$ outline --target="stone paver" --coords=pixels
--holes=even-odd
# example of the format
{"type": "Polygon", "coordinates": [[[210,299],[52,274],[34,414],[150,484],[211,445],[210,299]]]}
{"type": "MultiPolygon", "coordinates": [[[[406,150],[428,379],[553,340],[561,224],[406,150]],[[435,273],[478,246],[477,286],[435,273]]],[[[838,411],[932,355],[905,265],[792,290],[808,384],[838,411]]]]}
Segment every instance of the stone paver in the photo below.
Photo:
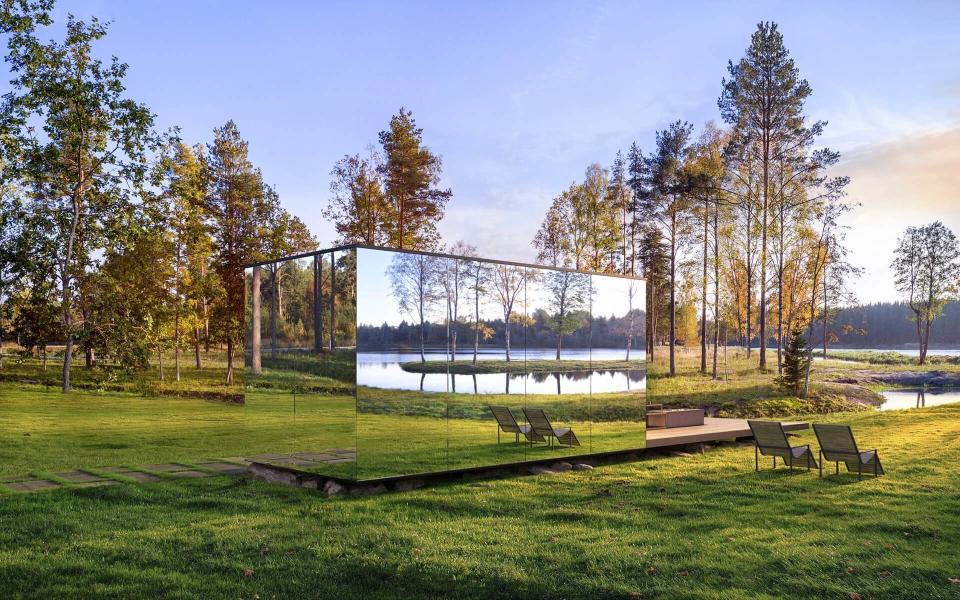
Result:
{"type": "Polygon", "coordinates": [[[294,454],[294,456],[301,459],[321,462],[335,459],[340,457],[337,454],[329,453],[299,452],[301,453],[294,454]]]}
{"type": "Polygon", "coordinates": [[[181,471],[190,469],[190,467],[181,464],[169,463],[163,464],[143,465],[142,468],[150,471],[163,472],[181,471]]]}
{"type": "Polygon", "coordinates": [[[59,478],[73,483],[86,483],[104,481],[105,478],[82,471],[71,471],[69,472],[63,472],[54,474],[59,478]]]}
{"type": "Polygon", "coordinates": [[[68,487],[77,487],[81,488],[96,487],[119,485],[121,482],[113,480],[102,480],[96,481],[77,483],[68,487]]]}
{"type": "Polygon", "coordinates": [[[116,474],[136,480],[140,482],[149,483],[162,480],[162,477],[155,475],[138,471],[128,470],[115,472],[116,474]]]}
{"type": "Polygon", "coordinates": [[[6,484],[6,487],[14,491],[21,492],[30,492],[63,487],[59,484],[51,481],[37,479],[30,480],[6,484]]]}
{"type": "Polygon", "coordinates": [[[193,470],[187,470],[183,471],[171,472],[168,474],[173,477],[182,478],[198,478],[211,476],[211,474],[209,473],[193,470]]]}
{"type": "Polygon", "coordinates": [[[199,463],[198,467],[205,469],[212,470],[222,474],[226,474],[233,475],[245,473],[247,471],[247,467],[229,463],[217,462],[213,463],[199,463]]]}
{"type": "Polygon", "coordinates": [[[29,475],[8,475],[0,477],[0,483],[5,483],[25,481],[25,480],[36,479],[29,475]]]}
{"type": "Polygon", "coordinates": [[[263,461],[266,460],[273,460],[273,461],[289,459],[291,455],[285,454],[274,454],[271,453],[267,454],[262,454],[251,457],[255,460],[263,461]]]}

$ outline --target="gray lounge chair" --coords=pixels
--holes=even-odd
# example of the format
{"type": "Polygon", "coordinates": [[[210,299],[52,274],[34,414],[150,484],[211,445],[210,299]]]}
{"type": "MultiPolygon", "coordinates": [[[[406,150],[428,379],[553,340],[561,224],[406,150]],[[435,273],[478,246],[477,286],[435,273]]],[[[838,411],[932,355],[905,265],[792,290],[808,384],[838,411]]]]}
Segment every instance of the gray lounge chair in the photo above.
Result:
{"type": "MultiPolygon", "coordinates": [[[[499,445],[501,441],[501,431],[508,433],[514,433],[518,444],[521,433],[526,439],[530,439],[530,425],[519,425],[511,410],[505,406],[499,406],[489,405],[488,407],[494,416],[497,422],[497,440],[499,445]]],[[[538,441],[545,441],[541,439],[538,441]]]]}
{"type": "Polygon", "coordinates": [[[755,471],[759,471],[759,455],[773,456],[773,467],[776,468],[776,458],[780,456],[793,472],[794,465],[806,466],[808,471],[813,467],[817,467],[818,463],[813,457],[809,445],[795,447],[791,446],[781,423],[769,421],[747,421],[753,435],[755,444],[755,471]]]}
{"type": "MultiPolygon", "coordinates": [[[[884,474],[879,458],[877,450],[859,451],[851,429],[849,425],[814,424],[813,427],[820,446],[820,458],[835,462],[836,471],[839,475],[839,463],[842,462],[847,466],[848,472],[856,471],[860,480],[864,472],[872,473],[875,477],[884,474]]],[[[819,471],[822,477],[822,464],[819,471]]]]}
{"type": "Polygon", "coordinates": [[[552,447],[554,438],[559,444],[571,447],[581,445],[575,434],[571,428],[557,428],[553,427],[542,409],[530,408],[524,408],[523,411],[526,418],[531,427],[531,431],[528,437],[531,445],[536,441],[541,441],[548,440],[552,447]]]}

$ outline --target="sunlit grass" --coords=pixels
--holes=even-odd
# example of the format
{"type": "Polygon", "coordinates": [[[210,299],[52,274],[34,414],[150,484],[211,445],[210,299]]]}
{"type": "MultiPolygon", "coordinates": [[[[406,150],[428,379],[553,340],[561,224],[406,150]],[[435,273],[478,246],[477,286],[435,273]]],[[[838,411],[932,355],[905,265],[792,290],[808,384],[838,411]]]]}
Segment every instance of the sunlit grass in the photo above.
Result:
{"type": "MultiPolygon", "coordinates": [[[[315,492],[218,478],[0,497],[0,589],[16,597],[157,597],[504,598],[522,597],[759,599],[764,598],[845,598],[852,591],[864,598],[956,599],[958,587],[947,578],[960,576],[954,544],[960,533],[960,472],[960,406],[925,409],[823,417],[851,424],[863,446],[878,447],[889,475],[859,483],[850,475],[818,479],[815,473],[789,475],[786,470],[753,472],[753,449],[741,447],[724,448],[688,458],[651,456],[639,462],[601,467],[589,472],[452,485],[384,496],[325,498],[315,492]]],[[[796,441],[816,443],[809,431],[796,441]]]]}

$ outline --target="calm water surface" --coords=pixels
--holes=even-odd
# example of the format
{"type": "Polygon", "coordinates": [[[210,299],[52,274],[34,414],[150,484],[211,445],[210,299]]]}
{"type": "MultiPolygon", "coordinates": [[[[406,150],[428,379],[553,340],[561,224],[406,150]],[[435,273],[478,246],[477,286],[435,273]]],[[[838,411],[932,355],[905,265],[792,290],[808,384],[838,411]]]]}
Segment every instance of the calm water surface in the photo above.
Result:
{"type": "Polygon", "coordinates": [[[960,389],[942,389],[936,390],[910,389],[887,390],[881,393],[885,399],[884,403],[880,406],[880,410],[889,410],[919,408],[960,402],[960,389]]]}
{"type": "MultiPolygon", "coordinates": [[[[646,376],[644,369],[621,371],[589,370],[562,373],[449,375],[441,373],[424,374],[407,372],[400,367],[401,363],[421,360],[418,352],[357,352],[357,384],[378,388],[485,394],[569,394],[617,392],[645,390],[646,376]]],[[[562,360],[625,360],[625,349],[573,349],[563,351],[562,360]]],[[[511,360],[526,360],[555,359],[555,349],[528,349],[511,352],[511,360]]],[[[485,350],[478,355],[478,360],[505,360],[505,352],[501,350],[485,350]]],[[[428,351],[427,360],[443,360],[444,351],[428,351]]],[[[631,351],[631,360],[644,361],[643,349],[631,351]]],[[[472,360],[472,351],[457,353],[457,360],[472,360]]]]}

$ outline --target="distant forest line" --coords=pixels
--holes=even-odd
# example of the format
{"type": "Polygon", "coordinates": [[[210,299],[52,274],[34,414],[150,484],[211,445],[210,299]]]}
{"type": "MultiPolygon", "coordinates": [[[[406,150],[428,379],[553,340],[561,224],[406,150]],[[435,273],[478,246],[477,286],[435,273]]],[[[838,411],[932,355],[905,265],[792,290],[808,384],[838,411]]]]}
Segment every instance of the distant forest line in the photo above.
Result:
{"type": "MultiPolygon", "coordinates": [[[[830,344],[835,347],[882,347],[913,346],[917,344],[916,325],[906,304],[899,302],[882,302],[841,308],[831,323],[830,328],[835,337],[830,344]]],[[[397,326],[361,324],[358,328],[357,337],[359,348],[372,349],[415,347],[419,344],[418,329],[414,324],[404,322],[397,326]]],[[[960,346],[960,302],[953,301],[947,304],[942,315],[935,323],[931,333],[931,347],[960,346]]],[[[601,318],[593,319],[593,347],[621,347],[625,342],[623,324],[616,318],[601,318]]],[[[547,328],[541,315],[534,314],[535,323],[526,330],[527,347],[549,348],[556,345],[555,333],[547,328]]],[[[591,328],[584,327],[575,332],[564,336],[564,346],[568,348],[590,348],[591,328]]],[[[426,343],[431,346],[444,346],[446,338],[445,323],[427,323],[426,343]]],[[[483,346],[503,346],[504,340],[502,320],[486,321],[495,332],[492,338],[484,341],[483,346]]],[[[468,324],[460,324],[461,347],[465,340],[473,340],[468,324]]],[[[514,340],[523,339],[524,329],[521,324],[513,324],[511,332],[514,340]]],[[[641,324],[638,336],[646,335],[641,324]]]]}
{"type": "MultiPolygon", "coordinates": [[[[596,317],[591,320],[589,314],[581,311],[583,325],[574,332],[563,334],[563,348],[626,348],[628,328],[628,317],[596,317]]],[[[413,347],[420,347],[418,324],[402,321],[399,326],[360,324],[357,329],[357,342],[359,350],[413,347]]],[[[550,316],[546,311],[538,310],[531,315],[532,323],[526,326],[520,323],[511,323],[511,337],[514,348],[521,348],[525,339],[527,348],[555,348],[557,344],[556,333],[549,328],[548,320],[550,316]]],[[[426,322],[425,327],[425,345],[434,347],[445,346],[447,338],[446,324],[442,322],[426,322]]],[[[483,322],[492,329],[492,336],[482,341],[482,347],[502,347],[506,344],[502,319],[489,320],[483,322]]],[[[458,328],[458,352],[472,350],[473,335],[471,324],[459,323],[458,328]]],[[[645,314],[640,310],[635,324],[634,347],[640,351],[643,347],[645,314]]]]}
{"type": "MultiPolygon", "coordinates": [[[[907,305],[901,302],[884,302],[847,307],[840,310],[830,328],[837,338],[833,345],[851,347],[860,347],[918,345],[916,323],[910,319],[912,313],[907,305]]],[[[942,316],[935,321],[931,330],[930,343],[932,347],[942,346],[960,346],[960,302],[954,301],[946,304],[942,316]]]]}

